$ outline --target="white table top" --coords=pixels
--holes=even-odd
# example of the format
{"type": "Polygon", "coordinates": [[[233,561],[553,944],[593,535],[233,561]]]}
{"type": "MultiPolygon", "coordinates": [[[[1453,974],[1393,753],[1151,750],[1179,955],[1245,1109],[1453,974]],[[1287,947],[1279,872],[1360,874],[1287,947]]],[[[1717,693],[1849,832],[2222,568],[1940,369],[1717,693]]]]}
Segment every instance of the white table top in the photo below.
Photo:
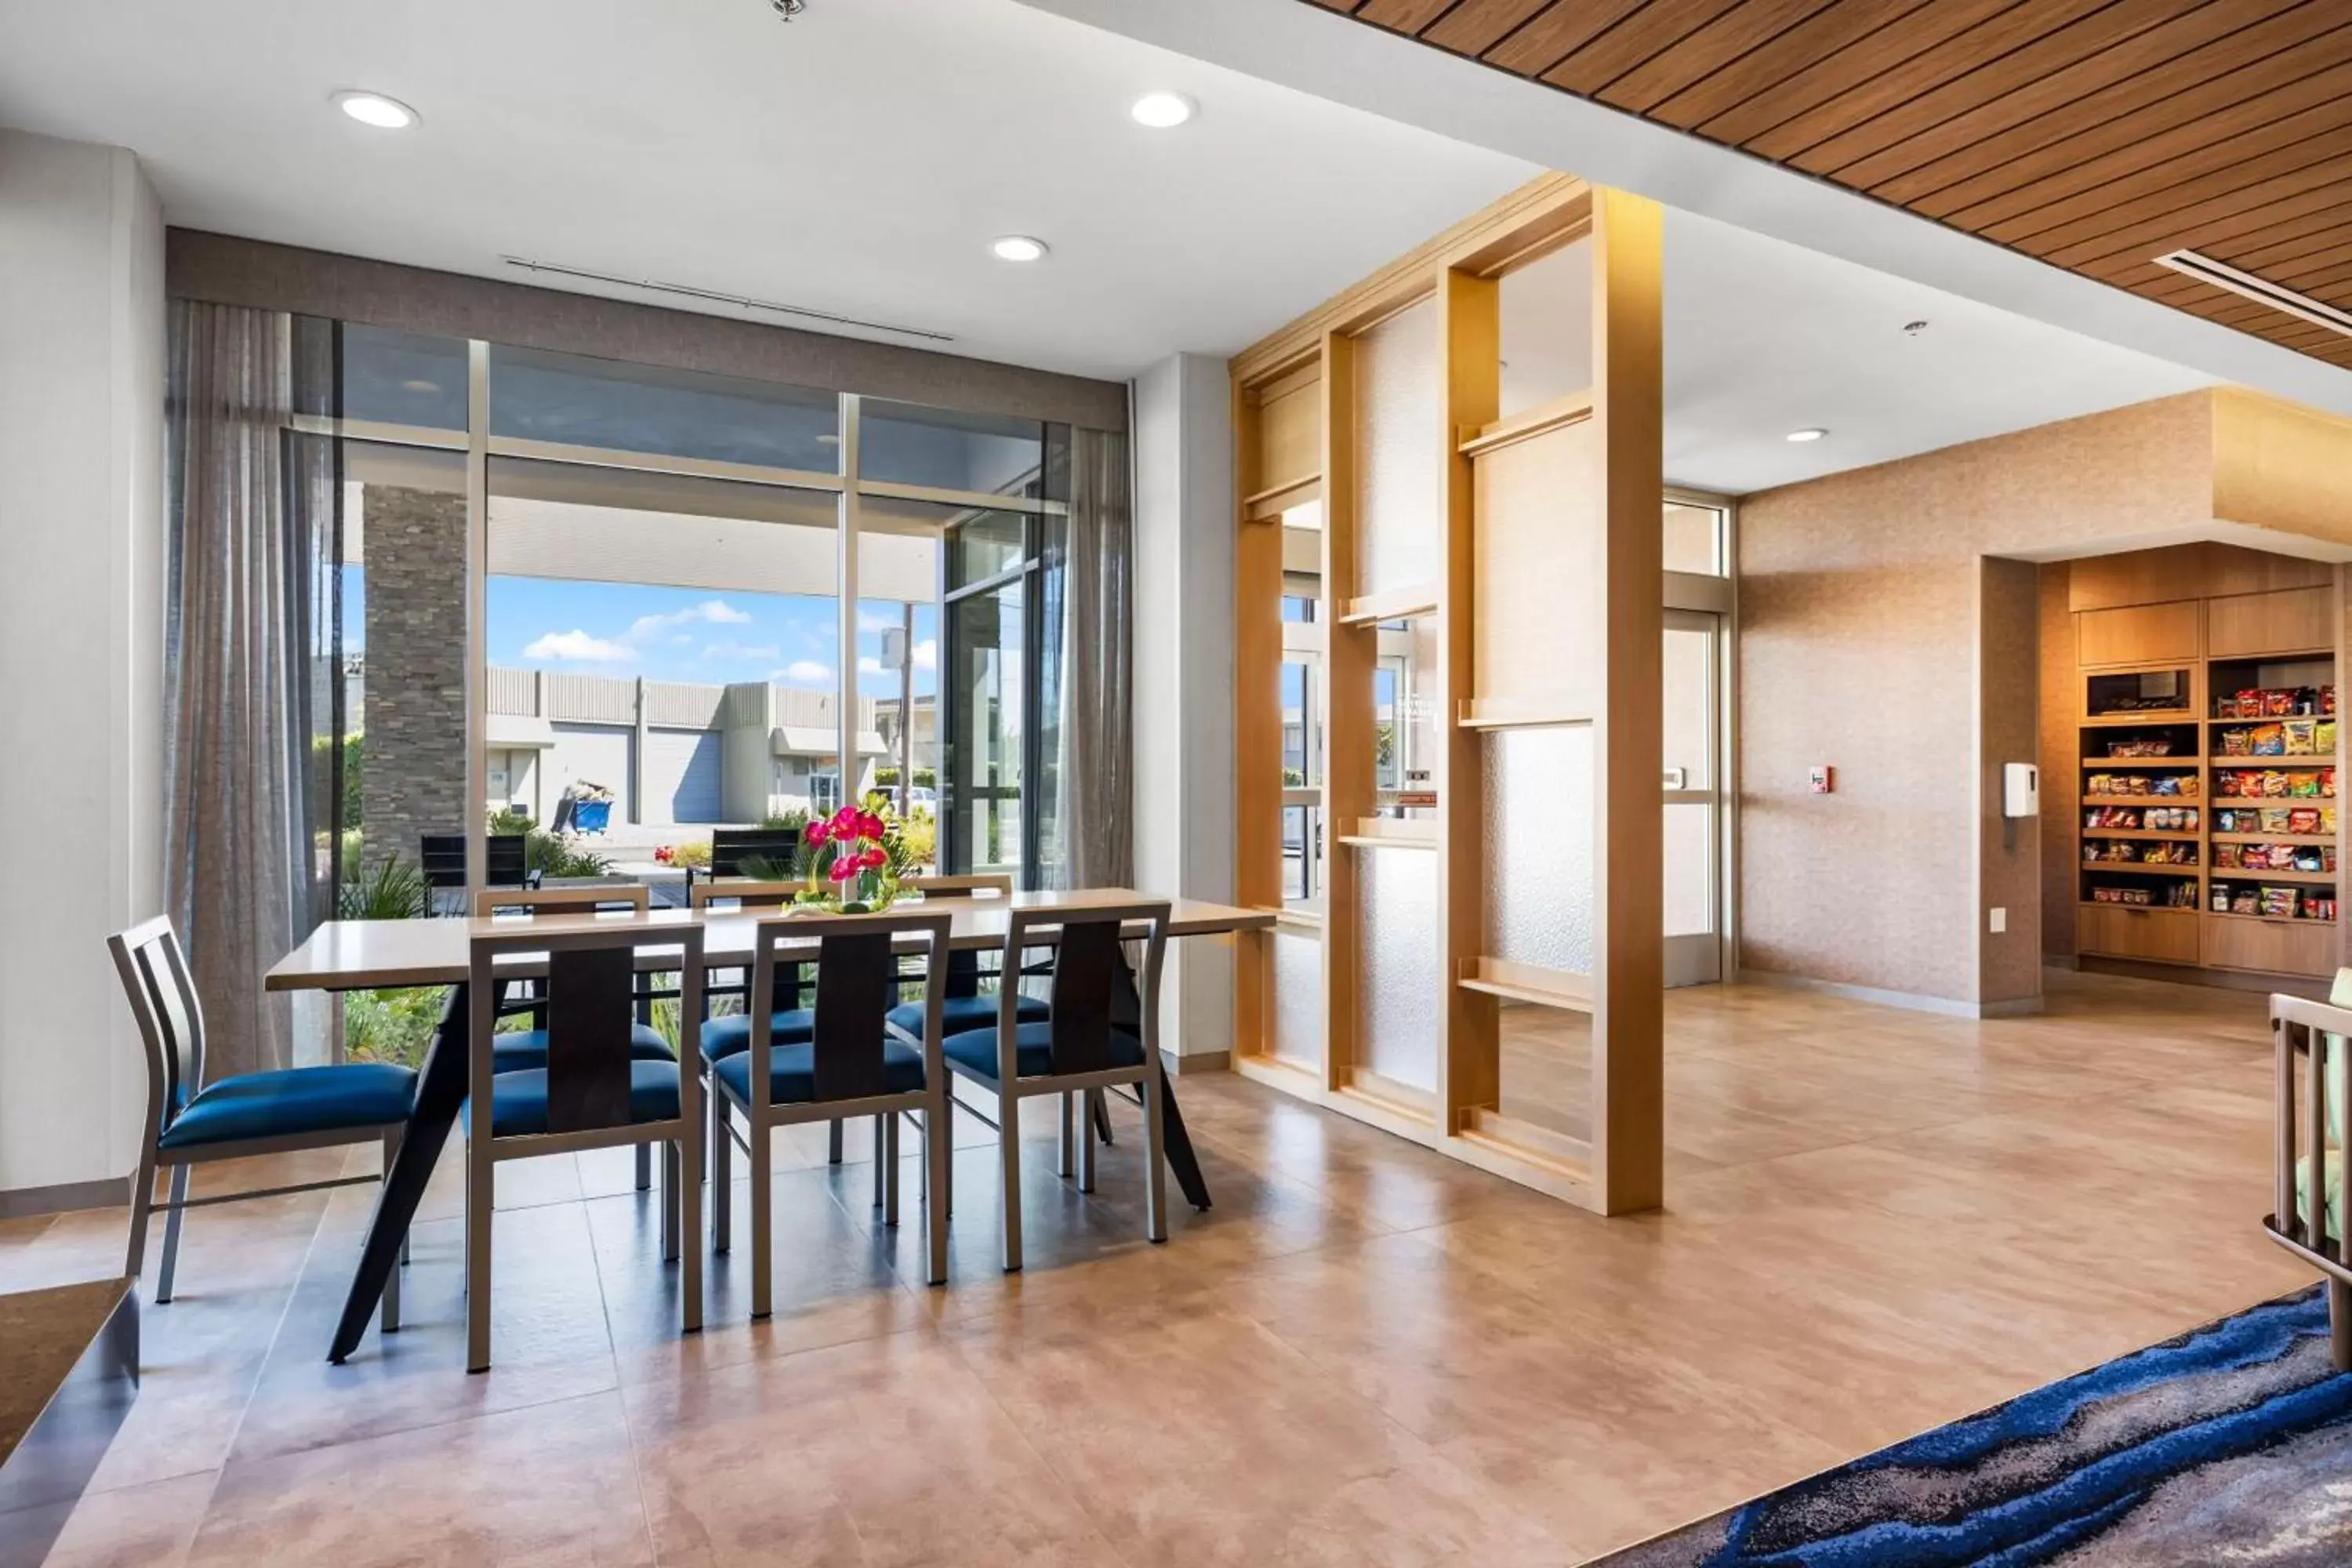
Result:
{"type": "MultiPolygon", "coordinates": [[[[268,971],[265,984],[270,992],[359,990],[460,984],[469,978],[470,943],[476,936],[632,928],[658,929],[700,925],[704,933],[706,964],[737,968],[751,962],[758,921],[780,916],[773,909],[688,910],[671,909],[649,912],[325,922],[268,971]]],[[[947,910],[954,917],[950,942],[957,949],[994,950],[1003,946],[1010,910],[1061,910],[1074,911],[1147,901],[1147,894],[1116,888],[906,901],[892,913],[947,910]]],[[[1171,901],[1171,938],[1268,929],[1276,923],[1276,913],[1179,898],[1171,901]]]]}

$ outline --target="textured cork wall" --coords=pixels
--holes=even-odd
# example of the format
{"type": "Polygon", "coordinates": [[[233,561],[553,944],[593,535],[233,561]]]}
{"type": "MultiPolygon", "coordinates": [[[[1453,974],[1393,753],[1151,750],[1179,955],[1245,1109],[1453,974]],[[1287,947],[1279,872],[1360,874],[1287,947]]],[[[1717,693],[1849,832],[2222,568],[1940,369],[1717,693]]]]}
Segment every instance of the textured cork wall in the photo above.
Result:
{"type": "Polygon", "coordinates": [[[1986,556],[2078,554],[2186,534],[2211,524],[2210,395],[2193,393],[1752,495],[1741,508],[1741,967],[1964,1004],[2015,1000],[2023,983],[2038,986],[2039,919],[2019,889],[2018,866],[2038,882],[2031,857],[1990,871],[1979,841],[1999,830],[1996,763],[2033,755],[2032,724],[2000,742],[2020,749],[2015,758],[1979,754],[1980,690],[2011,705],[2032,700],[2037,586],[2024,571],[1985,571],[1986,556]],[[1838,770],[1835,794],[1808,794],[1807,768],[1826,763],[1838,770]],[[1985,933],[1985,909],[2000,901],[2011,910],[2007,935],[1985,933]]]}

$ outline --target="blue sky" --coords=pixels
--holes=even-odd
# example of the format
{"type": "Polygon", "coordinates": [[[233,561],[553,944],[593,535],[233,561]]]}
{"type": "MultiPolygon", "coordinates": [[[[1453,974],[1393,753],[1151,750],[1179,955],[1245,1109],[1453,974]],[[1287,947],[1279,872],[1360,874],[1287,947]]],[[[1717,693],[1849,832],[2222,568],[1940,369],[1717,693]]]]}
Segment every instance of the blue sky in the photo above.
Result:
{"type": "MultiPolygon", "coordinates": [[[[831,690],[839,659],[834,600],[820,598],[494,575],[488,581],[488,636],[491,665],[705,683],[764,680],[785,685],[831,690]]],[[[904,606],[894,601],[863,601],[858,621],[859,691],[872,697],[897,697],[899,675],[881,665],[885,628],[899,627],[904,606]]],[[[914,693],[919,697],[936,692],[937,609],[918,605],[914,613],[914,693]]],[[[362,584],[356,568],[345,572],[345,644],[355,651],[362,645],[362,584]]]]}

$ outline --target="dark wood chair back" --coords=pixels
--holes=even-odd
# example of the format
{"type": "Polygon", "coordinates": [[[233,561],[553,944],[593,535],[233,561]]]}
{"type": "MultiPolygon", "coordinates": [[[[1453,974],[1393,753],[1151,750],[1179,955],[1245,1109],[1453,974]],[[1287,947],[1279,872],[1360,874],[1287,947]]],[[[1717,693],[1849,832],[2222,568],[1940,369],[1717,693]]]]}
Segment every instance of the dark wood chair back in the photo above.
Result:
{"type": "Polygon", "coordinates": [[[806,945],[815,942],[815,999],[812,1026],[812,1064],[815,1098],[820,1101],[851,1100],[890,1093],[883,1047],[892,1029],[886,1020],[899,982],[898,947],[905,938],[919,938],[928,1004],[922,1041],[928,1072],[940,1073],[940,1005],[953,917],[942,912],[780,917],[761,921],[757,927],[751,1002],[754,1057],[750,1074],[755,1105],[766,1103],[767,1076],[762,1072],[781,974],[796,971],[807,961],[806,945]]]}
{"type": "MultiPolygon", "coordinates": [[[[1013,879],[1003,873],[908,878],[902,880],[902,889],[920,892],[927,900],[1009,897],[1013,890],[1013,879]]],[[[944,995],[953,998],[977,996],[982,973],[979,952],[967,950],[951,952],[946,977],[944,995]]]]}
{"type": "MultiPolygon", "coordinates": [[[[1042,944],[1038,932],[1057,928],[1052,974],[1050,1033],[1051,1071],[1055,1075],[1088,1073],[1120,1067],[1112,1044],[1115,1031],[1136,1037],[1148,1056],[1158,1051],[1157,1000],[1171,905],[1159,900],[1077,910],[1015,910],[1008,923],[1003,962],[1007,973],[1016,973],[1023,949],[1042,944]],[[1139,997],[1123,949],[1139,924],[1142,952],[1139,997]]],[[[1001,1016],[1009,1018],[1013,1005],[1008,993],[1001,1016]]]]}
{"type": "Polygon", "coordinates": [[[475,936],[470,946],[472,1028],[471,1093],[490,1093],[498,989],[511,979],[499,961],[524,954],[544,954],[547,1048],[548,1132],[557,1134],[628,1126],[637,973],[641,953],[662,951],[661,968],[680,975],[681,1018],[699,1018],[704,978],[703,931],[696,925],[654,927],[634,923],[607,930],[544,931],[475,936]]]}

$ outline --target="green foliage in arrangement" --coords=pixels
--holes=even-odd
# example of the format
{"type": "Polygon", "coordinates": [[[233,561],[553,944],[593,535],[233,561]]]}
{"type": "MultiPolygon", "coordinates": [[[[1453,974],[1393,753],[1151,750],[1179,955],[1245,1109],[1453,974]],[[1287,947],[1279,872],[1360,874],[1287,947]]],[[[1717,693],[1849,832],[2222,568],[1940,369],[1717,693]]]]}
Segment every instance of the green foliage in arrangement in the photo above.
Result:
{"type": "Polygon", "coordinates": [[[422,869],[395,852],[387,856],[372,868],[361,868],[354,857],[346,859],[346,878],[339,891],[336,918],[352,921],[421,918],[429,912],[429,889],[422,869]]]}

